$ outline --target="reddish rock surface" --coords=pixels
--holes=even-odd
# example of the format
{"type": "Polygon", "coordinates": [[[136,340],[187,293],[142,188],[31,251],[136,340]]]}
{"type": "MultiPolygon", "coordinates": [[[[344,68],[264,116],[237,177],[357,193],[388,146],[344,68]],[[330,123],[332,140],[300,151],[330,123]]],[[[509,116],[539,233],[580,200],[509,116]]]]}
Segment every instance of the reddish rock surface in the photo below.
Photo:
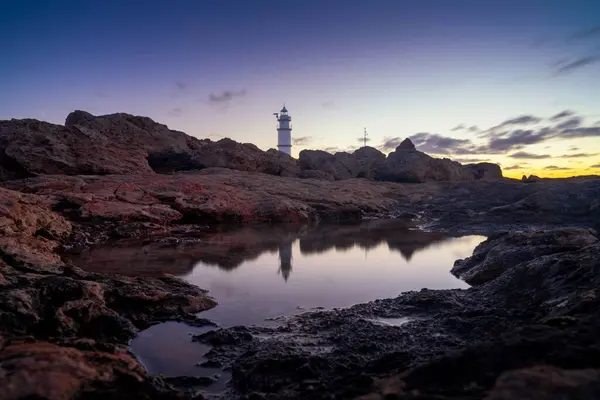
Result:
{"type": "Polygon", "coordinates": [[[126,394],[160,399],[161,393],[150,380],[142,366],[126,352],[125,345],[138,331],[158,321],[172,319],[196,322],[195,313],[212,307],[216,304],[203,290],[170,276],[151,278],[112,276],[89,273],[65,264],[55,252],[59,245],[67,241],[72,230],[71,224],[62,216],[51,209],[51,199],[46,196],[19,193],[0,188],[0,306],[0,389],[3,399],[36,398],[58,399],[83,398],[104,394],[110,397],[127,398],[126,394]]]}

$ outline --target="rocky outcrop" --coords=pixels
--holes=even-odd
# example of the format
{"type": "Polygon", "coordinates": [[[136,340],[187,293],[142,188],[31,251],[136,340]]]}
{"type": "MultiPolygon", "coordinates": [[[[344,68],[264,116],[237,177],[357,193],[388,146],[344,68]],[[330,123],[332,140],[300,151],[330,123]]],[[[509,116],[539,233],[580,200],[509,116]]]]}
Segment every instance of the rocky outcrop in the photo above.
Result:
{"type": "Polygon", "coordinates": [[[503,178],[502,170],[498,164],[489,163],[483,162],[484,163],[468,164],[462,166],[468,170],[472,173],[475,180],[498,180],[503,178]]]}
{"type": "Polygon", "coordinates": [[[365,146],[355,151],[353,155],[358,164],[358,171],[357,178],[366,178],[372,180],[374,180],[376,176],[376,171],[384,164],[386,157],[383,153],[376,149],[371,147],[365,146]]]}
{"type": "Polygon", "coordinates": [[[516,268],[522,263],[529,262],[543,256],[577,250],[590,245],[598,244],[598,238],[593,230],[580,228],[573,228],[547,232],[515,233],[511,235],[501,234],[494,235],[474,249],[473,256],[456,262],[451,272],[461,279],[472,285],[480,285],[497,278],[509,269],[516,268]]]}
{"type": "Polygon", "coordinates": [[[339,152],[335,154],[331,154],[320,150],[302,150],[299,155],[299,165],[302,170],[315,170],[322,171],[334,177],[335,180],[340,180],[353,178],[358,175],[358,162],[351,154],[343,152],[339,152]]]}
{"type": "Polygon", "coordinates": [[[439,159],[431,157],[424,153],[417,151],[410,139],[405,139],[396,149],[395,151],[389,154],[383,165],[379,168],[375,174],[375,180],[409,183],[414,183],[430,181],[451,181],[474,180],[475,178],[473,174],[470,170],[463,167],[460,163],[447,159],[439,159]]]}
{"type": "Polygon", "coordinates": [[[372,147],[363,147],[352,153],[340,152],[333,154],[318,150],[302,150],[298,160],[273,149],[265,152],[252,144],[236,142],[230,139],[222,139],[218,141],[202,140],[174,130],[149,118],[121,113],[97,116],[78,110],[68,115],[64,126],[30,119],[0,121],[0,182],[38,175],[64,174],[70,175],[138,174],[155,172],[161,174],[209,168],[224,168],[282,176],[341,180],[353,178],[362,178],[403,182],[421,182],[433,180],[463,180],[498,179],[503,176],[498,165],[486,163],[463,166],[450,160],[433,158],[416,150],[410,139],[406,139],[397,149],[386,158],[384,154],[372,147]]]}
{"type": "Polygon", "coordinates": [[[52,210],[52,201],[49,197],[20,193],[0,188],[0,384],[3,399],[40,398],[54,399],[103,397],[118,398],[138,397],[147,398],[176,398],[174,390],[162,392],[145,370],[127,351],[127,343],[138,331],[162,320],[179,320],[191,323],[203,323],[194,314],[215,306],[215,302],[203,290],[171,276],[150,278],[113,276],[90,273],[64,263],[56,252],[57,248],[68,241],[73,227],[63,216],[52,210]]]}
{"type": "Polygon", "coordinates": [[[20,120],[0,121],[0,179],[7,180],[45,174],[87,175],[161,173],[219,167],[284,176],[298,176],[299,170],[296,160],[275,150],[265,152],[251,144],[241,144],[226,138],[217,142],[196,139],[182,132],[171,130],[166,126],[155,122],[149,118],[120,113],[101,116],[94,116],[84,111],[76,111],[68,115],[64,126],[33,120],[20,120]]]}

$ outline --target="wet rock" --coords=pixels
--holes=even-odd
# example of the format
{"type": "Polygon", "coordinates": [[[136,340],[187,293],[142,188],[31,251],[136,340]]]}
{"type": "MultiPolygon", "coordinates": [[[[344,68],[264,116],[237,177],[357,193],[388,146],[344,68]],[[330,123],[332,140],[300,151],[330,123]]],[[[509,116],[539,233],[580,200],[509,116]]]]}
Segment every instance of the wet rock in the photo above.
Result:
{"type": "Polygon", "coordinates": [[[507,270],[513,268],[519,264],[547,255],[577,250],[593,244],[597,244],[599,240],[595,232],[589,229],[576,228],[547,232],[517,233],[510,235],[502,234],[494,235],[476,247],[472,256],[466,259],[456,261],[451,272],[471,285],[480,285],[498,277],[507,270]]]}

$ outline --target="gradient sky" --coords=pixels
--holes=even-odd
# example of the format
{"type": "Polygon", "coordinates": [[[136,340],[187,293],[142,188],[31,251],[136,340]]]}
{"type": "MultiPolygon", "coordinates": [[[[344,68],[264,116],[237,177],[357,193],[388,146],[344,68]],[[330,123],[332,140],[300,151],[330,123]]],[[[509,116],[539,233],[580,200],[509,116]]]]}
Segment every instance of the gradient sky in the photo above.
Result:
{"type": "Polygon", "coordinates": [[[465,161],[488,160],[501,163],[506,175],[534,174],[552,176],[600,173],[600,2],[596,0],[506,0],[502,1],[462,0],[269,0],[243,1],[221,0],[123,1],[107,0],[51,1],[5,0],[0,3],[0,119],[29,117],[62,124],[70,111],[81,108],[97,115],[118,112],[144,115],[200,138],[229,137],[240,142],[252,142],[265,149],[277,146],[274,116],[285,101],[292,117],[295,156],[302,149],[353,150],[365,126],[369,130],[370,145],[389,152],[404,137],[413,137],[418,148],[431,154],[465,161]]]}

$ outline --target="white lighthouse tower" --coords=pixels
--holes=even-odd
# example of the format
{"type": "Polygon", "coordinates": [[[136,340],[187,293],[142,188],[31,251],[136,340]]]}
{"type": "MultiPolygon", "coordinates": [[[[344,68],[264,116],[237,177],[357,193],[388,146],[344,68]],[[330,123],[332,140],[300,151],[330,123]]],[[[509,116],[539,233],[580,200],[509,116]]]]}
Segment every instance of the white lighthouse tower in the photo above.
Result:
{"type": "Polygon", "coordinates": [[[286,154],[291,155],[291,129],[292,131],[291,122],[291,118],[288,114],[288,111],[284,105],[280,112],[281,113],[274,113],[277,119],[278,123],[277,129],[278,133],[278,150],[286,154]]]}

